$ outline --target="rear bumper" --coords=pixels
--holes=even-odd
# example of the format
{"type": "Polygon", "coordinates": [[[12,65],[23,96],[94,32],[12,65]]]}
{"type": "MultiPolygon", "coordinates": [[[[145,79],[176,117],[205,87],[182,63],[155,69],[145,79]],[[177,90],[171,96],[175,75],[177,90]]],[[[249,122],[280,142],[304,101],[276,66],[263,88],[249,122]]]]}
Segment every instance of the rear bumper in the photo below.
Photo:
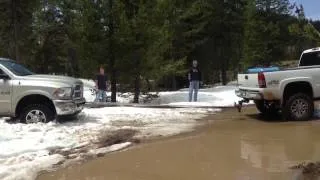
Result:
{"type": "Polygon", "coordinates": [[[84,107],[85,101],[85,99],[83,98],[75,100],[55,100],[53,101],[55,106],[57,115],[60,116],[71,115],[76,114],[82,111],[84,107]]]}
{"type": "Polygon", "coordinates": [[[253,100],[263,100],[264,98],[263,94],[261,92],[257,91],[247,90],[239,89],[235,91],[235,92],[238,97],[240,97],[244,99],[253,100]]]}

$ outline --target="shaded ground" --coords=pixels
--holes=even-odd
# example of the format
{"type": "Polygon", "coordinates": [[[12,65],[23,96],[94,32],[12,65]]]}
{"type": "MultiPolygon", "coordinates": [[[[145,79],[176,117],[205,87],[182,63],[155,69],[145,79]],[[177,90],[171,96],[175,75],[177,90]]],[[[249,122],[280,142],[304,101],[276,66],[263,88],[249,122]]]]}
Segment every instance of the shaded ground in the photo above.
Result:
{"type": "Polygon", "coordinates": [[[80,165],[73,166],[53,173],[41,175],[37,180],[103,180],[107,179],[120,180],[148,180],[177,179],[192,180],[199,179],[204,180],[208,179],[227,180],[284,180],[288,179],[297,180],[316,180],[318,175],[316,174],[317,168],[314,168],[317,164],[309,166],[312,172],[307,169],[308,165],[290,168],[304,162],[315,162],[320,159],[320,121],[315,120],[306,122],[286,122],[278,121],[279,117],[274,117],[268,118],[258,115],[254,108],[245,108],[243,112],[239,114],[234,110],[229,110],[215,116],[209,117],[212,123],[201,131],[187,135],[140,145],[140,146],[122,152],[110,154],[102,158],[80,165]]]}

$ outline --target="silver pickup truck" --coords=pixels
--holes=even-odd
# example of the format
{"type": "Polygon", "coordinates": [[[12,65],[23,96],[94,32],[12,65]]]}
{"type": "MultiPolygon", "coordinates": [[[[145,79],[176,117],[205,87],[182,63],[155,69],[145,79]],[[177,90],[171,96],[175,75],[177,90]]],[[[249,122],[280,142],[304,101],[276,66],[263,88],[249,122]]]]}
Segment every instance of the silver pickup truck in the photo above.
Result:
{"type": "Polygon", "coordinates": [[[258,110],[263,114],[268,114],[282,111],[283,117],[287,120],[306,120],[310,119],[314,112],[314,100],[320,99],[320,48],[313,48],[304,51],[301,55],[298,67],[295,68],[279,70],[271,72],[246,73],[242,74],[238,74],[238,82],[239,88],[236,92],[236,95],[244,99],[239,102],[239,110],[241,108],[242,103],[252,100],[254,101],[258,110]]]}
{"type": "Polygon", "coordinates": [[[29,123],[48,122],[60,116],[71,116],[76,115],[81,112],[85,103],[85,99],[83,97],[83,85],[82,81],[74,78],[64,76],[40,75],[35,74],[23,66],[9,59],[0,58],[0,116],[11,117],[17,117],[22,123],[29,123]]]}

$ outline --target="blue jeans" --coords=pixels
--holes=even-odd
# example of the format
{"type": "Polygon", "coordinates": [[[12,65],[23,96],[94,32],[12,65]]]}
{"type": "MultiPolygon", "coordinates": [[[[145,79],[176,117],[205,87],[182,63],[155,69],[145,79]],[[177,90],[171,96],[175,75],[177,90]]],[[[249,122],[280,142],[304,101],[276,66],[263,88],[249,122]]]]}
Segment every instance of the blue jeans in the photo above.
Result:
{"type": "Polygon", "coordinates": [[[104,90],[98,90],[96,96],[96,101],[101,102],[106,102],[106,91],[104,90]]]}
{"type": "Polygon", "coordinates": [[[197,102],[197,98],[200,82],[198,81],[190,81],[189,90],[189,102],[193,101],[192,100],[192,95],[194,99],[194,102],[197,102]],[[193,95],[194,92],[194,97],[193,95]]]}

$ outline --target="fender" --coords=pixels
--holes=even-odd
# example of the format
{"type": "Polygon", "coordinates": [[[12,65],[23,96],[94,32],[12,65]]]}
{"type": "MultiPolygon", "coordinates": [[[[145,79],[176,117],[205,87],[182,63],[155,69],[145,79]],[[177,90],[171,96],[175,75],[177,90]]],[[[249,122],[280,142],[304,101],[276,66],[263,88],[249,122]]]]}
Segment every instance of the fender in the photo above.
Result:
{"type": "Polygon", "coordinates": [[[283,101],[284,91],[286,86],[291,83],[306,82],[310,84],[313,92],[314,92],[314,86],[313,88],[314,80],[310,77],[295,77],[293,78],[288,78],[281,81],[280,84],[279,89],[280,87],[281,102],[283,101]]]}
{"type": "Polygon", "coordinates": [[[29,91],[24,91],[23,93],[18,95],[14,100],[13,98],[12,104],[12,108],[11,106],[12,112],[14,115],[17,106],[20,101],[21,100],[25,97],[31,95],[41,95],[46,97],[51,100],[52,100],[52,97],[50,93],[45,91],[39,90],[27,90],[29,91]]]}

